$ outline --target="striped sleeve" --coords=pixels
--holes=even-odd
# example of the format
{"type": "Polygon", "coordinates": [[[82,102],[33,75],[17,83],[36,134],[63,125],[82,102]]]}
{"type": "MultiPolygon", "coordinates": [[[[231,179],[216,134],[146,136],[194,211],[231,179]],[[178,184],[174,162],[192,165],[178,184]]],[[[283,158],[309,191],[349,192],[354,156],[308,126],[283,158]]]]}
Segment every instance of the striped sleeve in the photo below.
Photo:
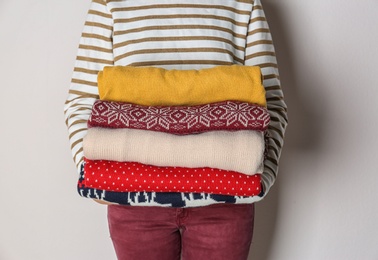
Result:
{"type": "Polygon", "coordinates": [[[65,121],[68,128],[71,149],[74,161],[79,172],[80,166],[83,161],[83,155],[82,140],[87,131],[87,121],[90,115],[93,103],[98,98],[97,77],[98,72],[108,65],[113,65],[113,48],[112,43],[113,21],[112,16],[106,5],[105,0],[92,0],[81,37],[72,78],[67,99],[64,108],[65,121]]]}
{"type": "Polygon", "coordinates": [[[283,144],[284,134],[288,123],[287,112],[287,107],[284,101],[284,96],[280,84],[279,75],[275,53],[271,35],[260,0],[254,0],[254,4],[251,15],[248,28],[245,57],[245,65],[257,65],[261,67],[264,79],[263,83],[266,90],[267,105],[271,118],[271,122],[268,131],[268,154],[264,164],[264,172],[262,176],[265,195],[269,191],[277,176],[278,168],[278,164],[283,144]]]}

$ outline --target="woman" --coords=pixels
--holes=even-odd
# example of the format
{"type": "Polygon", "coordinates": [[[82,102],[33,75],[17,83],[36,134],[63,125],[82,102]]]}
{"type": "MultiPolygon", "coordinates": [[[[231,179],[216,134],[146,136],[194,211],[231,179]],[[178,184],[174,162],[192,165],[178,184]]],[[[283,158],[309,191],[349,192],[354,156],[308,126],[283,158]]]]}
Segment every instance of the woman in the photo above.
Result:
{"type": "MultiPolygon", "coordinates": [[[[65,107],[66,122],[69,130],[72,153],[79,173],[83,162],[82,140],[87,130],[87,123],[94,101],[98,99],[97,74],[105,66],[121,65],[138,66],[148,66],[184,70],[209,68],[214,66],[235,64],[254,66],[260,66],[264,79],[263,83],[266,91],[267,104],[271,119],[268,131],[268,153],[265,161],[262,182],[264,192],[259,199],[265,196],[275,180],[287,121],[286,109],[280,84],[273,44],[260,0],[153,0],[119,0],[115,1],[93,0],[90,7],[81,39],[71,85],[65,107]]],[[[219,203],[213,198],[188,194],[180,196],[183,205],[176,205],[171,201],[156,199],[156,193],[148,193],[149,198],[145,200],[132,200],[132,203],[123,203],[113,198],[109,193],[79,189],[81,195],[94,198],[101,203],[117,202],[121,204],[131,204],[135,206],[108,205],[108,216],[111,237],[119,259],[179,259],[181,254],[183,259],[247,259],[252,236],[254,209],[254,204],[239,198],[219,203]]]]}

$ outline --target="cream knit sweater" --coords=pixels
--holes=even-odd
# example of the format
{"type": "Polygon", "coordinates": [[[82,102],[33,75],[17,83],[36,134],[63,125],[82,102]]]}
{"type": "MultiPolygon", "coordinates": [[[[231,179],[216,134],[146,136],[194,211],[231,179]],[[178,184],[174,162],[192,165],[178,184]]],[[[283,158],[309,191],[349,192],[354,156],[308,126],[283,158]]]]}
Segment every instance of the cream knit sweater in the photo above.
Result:
{"type": "Polygon", "coordinates": [[[258,173],[262,173],[264,154],[264,134],[259,131],[251,131],[247,130],[235,131],[212,131],[199,134],[179,136],[167,133],[132,129],[112,129],[106,128],[94,127],[89,129],[83,144],[85,157],[92,160],[108,160],[124,162],[138,162],[151,165],[160,166],[184,167],[195,168],[208,167],[239,172],[250,175],[258,173]]]}

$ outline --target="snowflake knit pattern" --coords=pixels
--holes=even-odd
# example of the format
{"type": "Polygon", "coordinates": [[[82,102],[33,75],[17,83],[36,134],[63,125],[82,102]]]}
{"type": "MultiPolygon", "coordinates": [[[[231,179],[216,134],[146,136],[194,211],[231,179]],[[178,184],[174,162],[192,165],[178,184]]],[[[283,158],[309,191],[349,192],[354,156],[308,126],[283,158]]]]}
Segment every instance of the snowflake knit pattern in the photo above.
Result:
{"type": "Polygon", "coordinates": [[[270,117],[266,108],[261,106],[244,102],[232,101],[228,101],[208,104],[195,106],[144,106],[128,103],[98,100],[93,104],[91,115],[88,121],[88,127],[130,128],[163,132],[175,134],[188,134],[199,133],[207,131],[226,130],[230,131],[243,130],[247,130],[266,131],[270,121],[270,117]]]}
{"type": "Polygon", "coordinates": [[[212,168],[195,168],[173,167],[160,167],[134,162],[121,162],[102,160],[90,160],[85,158],[84,174],[85,178],[83,182],[85,186],[108,191],[127,192],[137,192],[141,191],[154,192],[203,192],[215,194],[246,196],[257,196],[261,191],[261,177],[259,173],[251,176],[236,172],[212,168]]]}

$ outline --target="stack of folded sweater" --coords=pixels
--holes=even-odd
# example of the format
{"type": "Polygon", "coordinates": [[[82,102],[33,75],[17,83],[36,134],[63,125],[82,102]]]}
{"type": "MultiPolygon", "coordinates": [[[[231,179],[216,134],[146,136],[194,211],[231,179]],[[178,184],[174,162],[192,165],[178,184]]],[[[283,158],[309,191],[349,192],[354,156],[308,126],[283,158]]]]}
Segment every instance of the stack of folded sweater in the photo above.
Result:
{"type": "Polygon", "coordinates": [[[243,196],[252,197],[261,194],[261,176],[263,168],[265,145],[264,138],[270,119],[266,106],[265,92],[259,67],[231,65],[199,70],[166,70],[161,68],[120,66],[105,67],[98,77],[99,100],[94,103],[91,116],[88,122],[88,131],[83,143],[85,159],[82,175],[79,181],[79,188],[108,191],[108,201],[125,204],[131,193],[145,192],[158,194],[168,199],[178,193],[193,194],[203,193],[226,197],[223,201],[227,201],[227,196],[243,196]]]}

